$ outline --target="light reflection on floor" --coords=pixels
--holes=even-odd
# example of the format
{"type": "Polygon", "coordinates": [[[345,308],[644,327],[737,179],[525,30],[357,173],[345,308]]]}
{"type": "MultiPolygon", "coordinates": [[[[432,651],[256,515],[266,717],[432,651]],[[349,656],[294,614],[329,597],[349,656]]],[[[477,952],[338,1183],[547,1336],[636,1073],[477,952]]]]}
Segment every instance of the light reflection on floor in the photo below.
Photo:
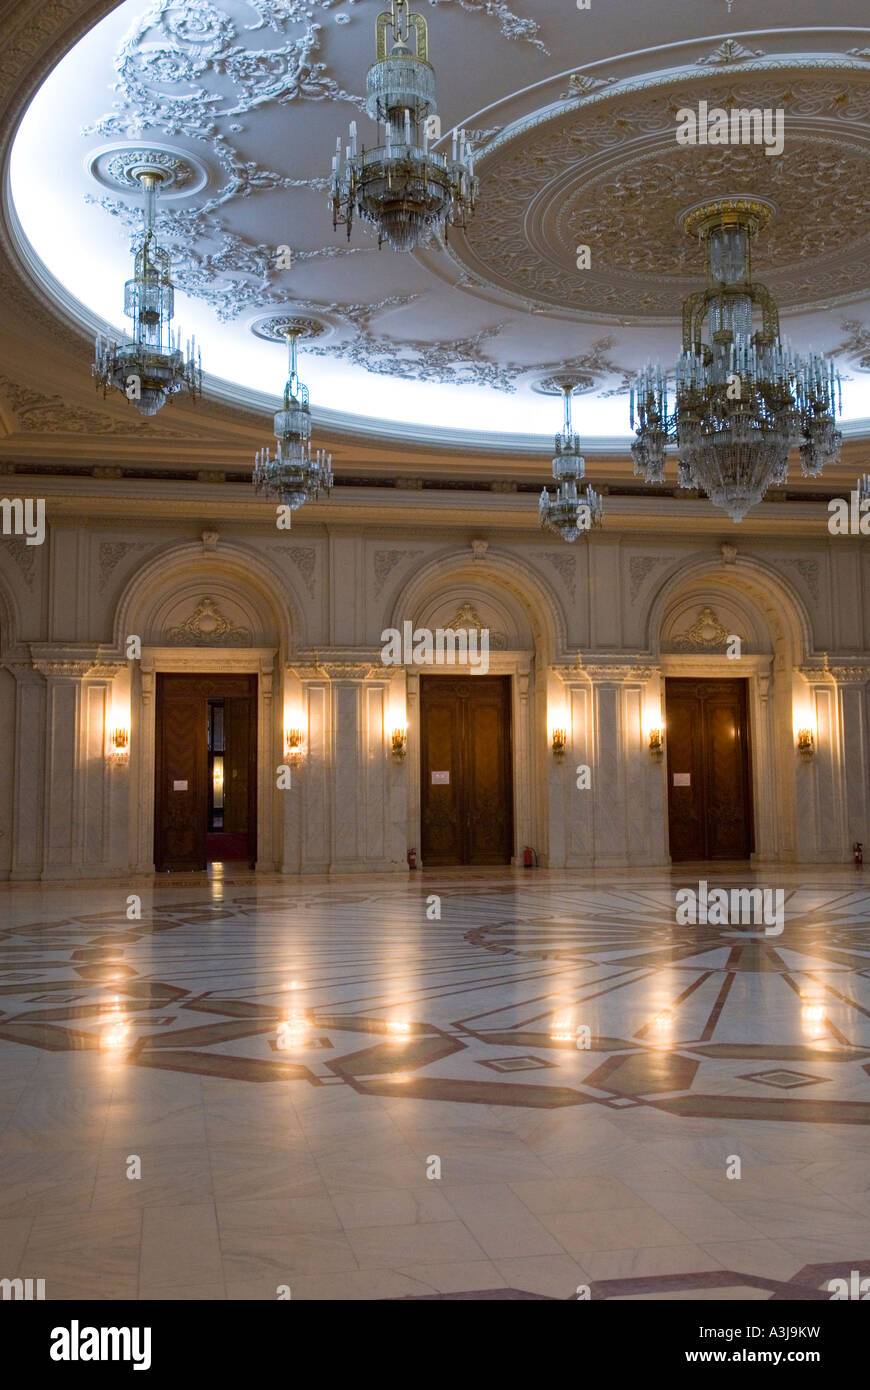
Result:
{"type": "Polygon", "coordinates": [[[824,1297],[828,1278],[870,1273],[870,894],[852,869],[703,873],[711,885],[783,887],[786,929],[777,937],[746,927],[677,926],[673,893],[694,871],[573,874],[475,871],[336,879],[259,878],[230,864],[207,875],[162,876],[134,883],[0,888],[0,1277],[43,1277],[50,1298],[271,1298],[287,1283],[296,1298],[388,1298],[512,1288],[567,1299],[585,1284],[595,1297],[824,1297]],[[440,897],[441,920],[426,917],[431,894],[440,897]],[[142,1178],[127,1178],[132,1156],[141,1158],[142,1178]],[[141,898],[141,917],[130,916],[130,893],[141,898]]]}

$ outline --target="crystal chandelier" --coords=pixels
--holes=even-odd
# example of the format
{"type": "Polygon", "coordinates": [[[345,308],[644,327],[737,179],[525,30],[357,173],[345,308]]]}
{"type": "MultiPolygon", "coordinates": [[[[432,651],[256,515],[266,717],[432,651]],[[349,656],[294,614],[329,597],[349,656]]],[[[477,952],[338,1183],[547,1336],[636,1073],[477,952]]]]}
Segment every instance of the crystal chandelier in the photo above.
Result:
{"type": "Polygon", "coordinates": [[[373,121],[384,127],[384,144],[358,151],[356,122],[350,123],[350,143],[345,150],[346,167],[341,168],[341,137],[333,159],[331,188],[334,228],[346,224],[349,239],[355,215],[376,226],[380,245],[385,241],[398,251],[409,251],[449,224],[465,226],[474,208],[477,188],[472,155],[463,133],[453,131],[452,159],[429,149],[429,138],[441,136],[435,101],[435,73],[428,61],[428,32],[425,17],[408,11],[408,0],[391,0],[391,10],[378,15],[376,23],[377,60],[368,70],[366,111],[373,121]],[[387,49],[387,31],[392,30],[392,45],[387,49]],[[413,31],[416,51],[408,46],[413,31]]]}
{"type": "Polygon", "coordinates": [[[122,391],[143,416],[155,416],[169,396],[186,387],[193,399],[199,397],[202,389],[202,373],[199,353],[193,338],[188,340],[185,355],[181,350],[180,330],[173,330],[174,296],[168,252],[158,246],[155,240],[155,212],[158,187],[164,175],[162,171],[145,167],[137,175],[145,194],[144,237],[135,255],[133,277],[125,285],[124,313],[134,322],[133,337],[120,342],[97,335],[92,373],[105,395],[110,386],[122,391]]]}
{"type": "Polygon", "coordinates": [[[564,420],[562,432],[555,437],[555,456],[553,460],[553,476],[558,485],[553,497],[545,487],[540,496],[539,513],[541,527],[559,532],[565,541],[572,542],[581,534],[601,525],[604,517],[604,507],[602,499],[589,484],[582,494],[577,488],[585,473],[585,460],[580,453],[580,438],[573,430],[571,401],[576,382],[572,379],[562,379],[559,383],[563,394],[564,420]]]}
{"type": "Polygon", "coordinates": [[[676,367],[675,409],[669,414],[667,380],[658,366],[647,365],[631,388],[631,423],[637,436],[632,448],[636,474],[655,484],[662,482],[667,444],[675,441],[679,459],[678,486],[700,489],[738,523],[772,486],[786,482],[790,449],[799,443],[802,475],[815,476],[838,457],[841,437],[834,420],[841,407],[839,378],[829,360],[815,353],[799,357],[781,340],[777,307],[767,288],[751,280],[750,239],[770,217],[770,205],[751,198],[728,198],[700,205],[682,216],[682,228],[705,239],[709,286],[689,296],[683,303],[683,350],[676,367]],[[760,315],[760,328],[753,332],[753,314],[760,315]]]}
{"type": "Polygon", "coordinates": [[[274,415],[274,431],[277,442],[276,454],[273,458],[268,447],[257,451],[253,473],[253,485],[257,491],[294,510],[332,487],[331,456],[320,450],[312,456],[310,441],[311,425],[308,388],[300,381],[297,369],[297,346],[298,332],[291,331],[286,334],[288,344],[289,378],[284,389],[283,408],[274,415]]]}

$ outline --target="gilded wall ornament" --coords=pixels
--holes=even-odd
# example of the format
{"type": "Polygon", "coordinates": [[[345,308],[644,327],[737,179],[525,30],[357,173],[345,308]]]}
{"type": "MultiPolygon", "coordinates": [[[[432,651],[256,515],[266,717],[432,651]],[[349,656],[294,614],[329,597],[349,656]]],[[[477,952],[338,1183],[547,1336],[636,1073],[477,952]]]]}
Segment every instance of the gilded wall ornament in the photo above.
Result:
{"type": "Polygon", "coordinates": [[[165,643],[170,646],[199,645],[252,646],[252,634],[249,628],[235,626],[220,610],[217,604],[211,597],[205,596],[200,601],[191,615],[181,625],[168,629],[164,636],[165,643]]]}
{"type": "Polygon", "coordinates": [[[674,650],[682,651],[701,650],[711,651],[726,644],[733,635],[723,626],[712,608],[705,607],[700,610],[691,626],[682,633],[673,636],[670,644],[674,650]]]}

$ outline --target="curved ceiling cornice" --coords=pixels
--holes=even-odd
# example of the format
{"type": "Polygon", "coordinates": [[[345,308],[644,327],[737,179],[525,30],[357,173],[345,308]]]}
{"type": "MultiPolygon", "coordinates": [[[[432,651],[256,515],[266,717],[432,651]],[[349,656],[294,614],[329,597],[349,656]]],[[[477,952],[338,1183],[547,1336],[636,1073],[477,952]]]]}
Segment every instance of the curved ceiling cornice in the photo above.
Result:
{"type": "MultiPolygon", "coordinates": [[[[779,216],[758,244],[755,267],[788,313],[791,340],[834,352],[858,383],[870,360],[870,240],[864,194],[870,138],[870,39],[859,0],[830,0],[831,28],[739,30],[753,14],[749,3],[704,5],[703,16],[664,0],[656,22],[660,47],[634,50],[635,0],[567,17],[563,0],[416,0],[429,19],[445,131],[457,120],[484,146],[479,210],[467,236],[400,258],[358,228],[350,245],[331,229],[324,190],[334,139],[358,113],[380,0],[135,0],[120,7],[56,2],[27,9],[28,24],[10,25],[0,56],[5,145],[28,97],[78,36],[96,24],[77,51],[88,75],[39,153],[39,175],[82,258],[80,281],[70,279],[71,257],[39,241],[39,217],[22,205],[23,230],[37,248],[16,250],[4,226],[0,286],[63,349],[84,358],[82,326],[116,323],[137,205],[110,177],[128,149],[157,147],[169,159],[189,160],[196,176],[179,179],[162,219],[180,293],[179,321],[202,341],[213,396],[246,409],[267,409],[283,384],[283,361],[264,325],[299,318],[320,327],[302,355],[321,426],[444,445],[538,447],[559,422],[540,382],[569,369],[583,381],[582,429],[592,452],[627,437],[625,383],[644,360],[677,354],[676,304],[701,278],[700,255],[677,228],[678,213],[711,192],[756,192],[774,202],[779,216]],[[786,107],[787,143],[780,159],[756,149],[677,149],[674,111],[702,97],[711,103],[786,107]],[[593,268],[578,272],[574,257],[578,243],[592,246],[593,268]],[[276,272],[275,249],[292,242],[292,269],[276,272]]],[[[867,413],[857,389],[847,413],[855,424],[867,413]]]]}

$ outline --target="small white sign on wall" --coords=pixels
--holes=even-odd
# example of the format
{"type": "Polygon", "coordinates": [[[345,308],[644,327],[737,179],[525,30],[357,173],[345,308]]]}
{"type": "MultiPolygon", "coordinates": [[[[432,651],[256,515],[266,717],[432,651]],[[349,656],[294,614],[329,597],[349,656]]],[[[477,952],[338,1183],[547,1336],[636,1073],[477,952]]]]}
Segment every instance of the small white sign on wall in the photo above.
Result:
{"type": "Polygon", "coordinates": [[[431,781],[433,785],[450,785],[450,771],[432,771],[431,776],[431,781]]]}
{"type": "Polygon", "coordinates": [[[188,780],[173,780],[173,791],[188,791],[188,780]]]}
{"type": "Polygon", "coordinates": [[[691,785],[691,773],[673,773],[673,786],[688,787],[691,785]]]}

